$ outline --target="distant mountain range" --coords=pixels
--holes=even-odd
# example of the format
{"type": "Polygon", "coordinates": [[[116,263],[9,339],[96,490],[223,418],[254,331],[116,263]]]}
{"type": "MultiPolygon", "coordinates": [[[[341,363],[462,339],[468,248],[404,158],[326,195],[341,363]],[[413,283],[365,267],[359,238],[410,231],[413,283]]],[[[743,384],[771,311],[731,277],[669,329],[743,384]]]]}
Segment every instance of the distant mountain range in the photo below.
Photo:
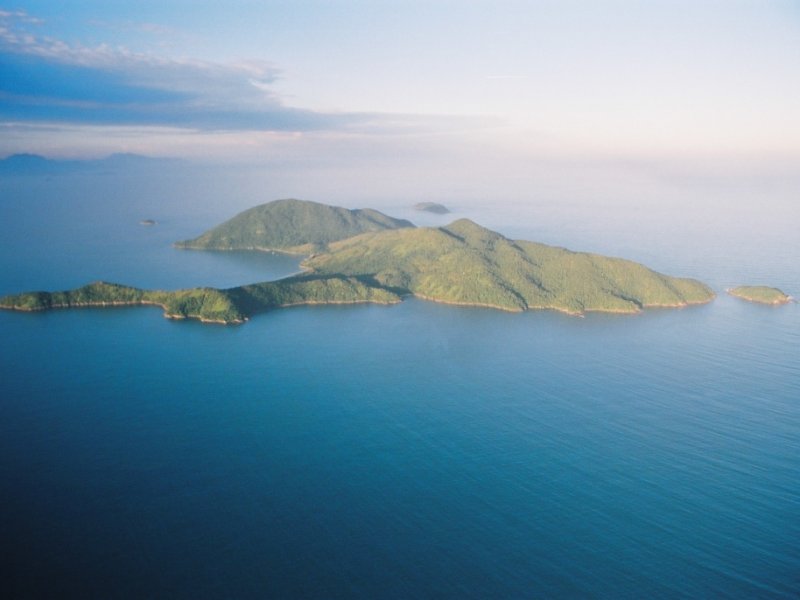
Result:
{"type": "Polygon", "coordinates": [[[128,153],[117,153],[101,159],[53,159],[35,154],[21,153],[12,155],[0,160],[0,174],[49,174],[102,169],[113,169],[160,164],[165,161],[179,163],[181,159],[167,158],[157,158],[128,153]]]}
{"type": "Polygon", "coordinates": [[[301,304],[394,303],[408,296],[452,304],[489,307],[511,311],[550,309],[577,315],[590,311],[634,313],[649,307],[678,307],[709,302],[716,296],[710,288],[697,280],[665,276],[634,262],[525,241],[514,241],[464,218],[439,228],[417,228],[407,221],[395,219],[372,209],[352,210],[292,199],[277,201],[250,209],[192,240],[176,243],[182,248],[240,250],[274,250],[309,254],[302,264],[307,273],[275,281],[224,289],[201,288],[173,291],[152,291],[99,282],[66,292],[33,292],[0,298],[0,308],[31,311],[62,307],[150,304],[160,304],[169,318],[196,318],[206,322],[237,323],[271,308],[301,304]]]}

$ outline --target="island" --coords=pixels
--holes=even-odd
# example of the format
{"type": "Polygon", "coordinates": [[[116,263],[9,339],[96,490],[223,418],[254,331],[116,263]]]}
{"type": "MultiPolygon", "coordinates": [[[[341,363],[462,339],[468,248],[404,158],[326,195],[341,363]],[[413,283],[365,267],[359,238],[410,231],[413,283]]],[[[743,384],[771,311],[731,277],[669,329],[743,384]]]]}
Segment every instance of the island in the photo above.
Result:
{"type": "Polygon", "coordinates": [[[727,290],[728,294],[747,301],[761,304],[776,305],[786,304],[791,302],[792,298],[781,290],[777,288],[765,286],[739,286],[727,290]]]}
{"type": "Polygon", "coordinates": [[[224,289],[202,287],[175,291],[147,290],[98,281],[75,290],[59,292],[31,292],[0,298],[0,308],[28,311],[87,306],[159,305],[167,318],[192,318],[215,323],[241,323],[257,313],[280,307],[315,304],[373,303],[392,304],[409,297],[457,305],[486,307],[517,312],[544,308],[580,316],[588,312],[637,313],[649,307],[682,307],[709,302],[716,296],[710,288],[697,280],[666,276],[635,262],[526,241],[509,239],[464,218],[443,227],[419,227],[370,209],[352,210],[299,200],[279,200],[246,211],[192,240],[175,243],[179,248],[226,250],[266,250],[297,253],[303,250],[307,257],[301,264],[305,272],[279,280],[224,289]]]}
{"type": "Polygon", "coordinates": [[[439,203],[431,202],[421,202],[414,205],[413,209],[420,211],[428,212],[436,214],[447,214],[451,211],[445,206],[439,203]]]}
{"type": "Polygon", "coordinates": [[[240,213],[196,238],[175,243],[176,247],[187,249],[214,250],[246,250],[277,251],[292,254],[305,255],[324,250],[330,242],[344,239],[366,232],[373,232],[399,228],[414,228],[413,224],[406,220],[393,218],[372,209],[349,209],[296,199],[283,199],[257,206],[240,213]]]}

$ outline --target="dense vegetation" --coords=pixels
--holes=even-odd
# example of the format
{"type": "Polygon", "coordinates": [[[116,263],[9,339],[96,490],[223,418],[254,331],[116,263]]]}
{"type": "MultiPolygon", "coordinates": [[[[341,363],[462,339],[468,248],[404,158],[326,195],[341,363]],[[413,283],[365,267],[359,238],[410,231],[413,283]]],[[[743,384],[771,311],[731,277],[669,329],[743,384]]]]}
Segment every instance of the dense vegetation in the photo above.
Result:
{"type": "Polygon", "coordinates": [[[510,240],[463,218],[443,228],[407,229],[362,235],[332,244],[328,253],[317,255],[303,264],[313,271],[327,274],[340,273],[371,278],[378,284],[401,293],[409,293],[427,299],[458,304],[481,305],[516,311],[539,308],[549,308],[577,314],[589,311],[635,312],[649,306],[681,306],[709,301],[715,296],[708,287],[695,280],[668,277],[631,261],[568,250],[531,242],[510,240]]]}
{"type": "Polygon", "coordinates": [[[172,292],[156,290],[146,290],[105,282],[94,282],[83,287],[68,291],[54,292],[32,292],[0,298],[0,307],[4,308],[27,311],[36,311],[54,308],[117,306],[132,305],[158,305],[164,308],[165,316],[172,318],[196,318],[206,321],[215,321],[228,323],[241,322],[246,317],[225,291],[208,288],[199,288],[172,292]]]}
{"type": "Polygon", "coordinates": [[[761,286],[740,286],[729,290],[728,293],[736,297],[753,302],[767,304],[784,304],[790,302],[791,298],[781,290],[773,287],[761,286]]]}
{"type": "Polygon", "coordinates": [[[354,211],[287,199],[251,209],[197,239],[211,247],[264,247],[262,243],[284,250],[304,248],[316,250],[303,264],[308,272],[281,280],[226,289],[198,288],[174,291],[146,290],[101,282],[64,292],[34,292],[0,298],[0,308],[32,311],[63,307],[149,304],[162,306],[169,318],[195,318],[209,322],[238,323],[258,312],[281,306],[359,302],[392,303],[407,295],[454,304],[487,306],[506,310],[553,309],[574,314],[595,311],[632,313],[653,306],[675,307],[710,301],[715,296],[707,286],[695,280],[668,277],[631,261],[578,252],[531,242],[510,240],[465,218],[440,228],[418,228],[370,210],[354,211]],[[336,237],[354,229],[369,230],[334,242],[336,237]]]}
{"type": "Polygon", "coordinates": [[[176,246],[183,248],[229,250],[273,250],[301,254],[308,254],[323,250],[328,243],[348,238],[361,233],[381,230],[414,227],[409,221],[393,218],[371,209],[359,209],[353,210],[306,201],[289,199],[275,201],[249,209],[192,240],[177,242],[176,246]]]}

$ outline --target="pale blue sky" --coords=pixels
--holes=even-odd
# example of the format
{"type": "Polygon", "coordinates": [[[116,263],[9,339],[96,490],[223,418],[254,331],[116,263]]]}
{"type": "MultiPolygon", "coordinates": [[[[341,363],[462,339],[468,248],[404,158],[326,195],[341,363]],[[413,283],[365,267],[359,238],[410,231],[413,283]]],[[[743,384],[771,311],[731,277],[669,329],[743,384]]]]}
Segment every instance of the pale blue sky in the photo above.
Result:
{"type": "Polygon", "coordinates": [[[56,156],[99,156],[118,151],[247,162],[302,155],[322,160],[333,152],[340,161],[344,157],[428,155],[433,158],[457,152],[476,162],[504,157],[519,161],[545,156],[622,159],[631,157],[796,160],[800,154],[800,3],[787,1],[658,1],[400,2],[140,1],[136,2],[20,0],[0,3],[0,156],[20,151],[56,156]]]}

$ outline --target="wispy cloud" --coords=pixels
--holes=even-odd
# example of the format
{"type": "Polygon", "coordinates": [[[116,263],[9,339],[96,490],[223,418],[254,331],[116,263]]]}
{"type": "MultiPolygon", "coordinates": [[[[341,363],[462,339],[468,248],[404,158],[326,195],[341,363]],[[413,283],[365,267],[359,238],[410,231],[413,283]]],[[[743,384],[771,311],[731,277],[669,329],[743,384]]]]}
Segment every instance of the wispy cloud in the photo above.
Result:
{"type": "MultiPolygon", "coordinates": [[[[343,112],[322,112],[288,106],[273,87],[282,74],[271,62],[256,60],[225,63],[136,52],[125,47],[106,44],[87,46],[40,34],[39,20],[21,11],[0,11],[0,67],[4,75],[0,80],[0,119],[17,122],[54,122],[95,125],[180,127],[202,131],[239,130],[266,131],[373,130],[380,133],[405,128],[412,130],[432,125],[430,117],[394,116],[387,118],[378,114],[343,112]]],[[[455,120],[444,119],[437,128],[453,126],[455,120]]],[[[470,119],[459,119],[457,128],[463,128],[470,119]]]]}
{"type": "Polygon", "coordinates": [[[34,24],[40,24],[44,21],[38,18],[30,16],[26,12],[21,10],[11,11],[0,9],[0,19],[8,20],[9,19],[13,19],[23,23],[34,24]]]}

